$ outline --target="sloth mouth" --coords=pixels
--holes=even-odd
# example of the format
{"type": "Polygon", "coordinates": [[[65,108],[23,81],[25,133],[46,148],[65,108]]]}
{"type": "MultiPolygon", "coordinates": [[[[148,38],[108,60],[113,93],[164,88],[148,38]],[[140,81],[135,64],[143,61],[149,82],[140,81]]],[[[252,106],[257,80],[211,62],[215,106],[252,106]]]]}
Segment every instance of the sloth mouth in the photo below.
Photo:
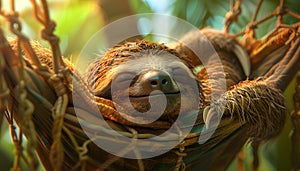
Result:
{"type": "Polygon", "coordinates": [[[180,95],[180,94],[179,90],[178,92],[170,93],[162,93],[147,95],[143,95],[133,96],[131,95],[128,97],[133,98],[139,98],[152,97],[156,97],[164,95],[168,97],[176,96],[180,95]]]}

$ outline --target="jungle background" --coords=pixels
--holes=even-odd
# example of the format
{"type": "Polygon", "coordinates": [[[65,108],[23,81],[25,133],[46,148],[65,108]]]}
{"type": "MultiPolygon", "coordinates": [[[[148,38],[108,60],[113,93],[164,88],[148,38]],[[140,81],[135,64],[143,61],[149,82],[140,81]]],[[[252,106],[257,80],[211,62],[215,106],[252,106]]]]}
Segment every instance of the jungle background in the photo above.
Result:
{"type": "MultiPolygon", "coordinates": [[[[126,16],[141,13],[156,13],[167,14],[179,17],[200,28],[207,27],[222,29],[224,18],[230,7],[230,0],[134,0],[48,0],[51,16],[57,24],[56,33],[60,38],[60,44],[63,55],[74,62],[85,44],[93,34],[109,23],[126,16]]],[[[284,130],[280,136],[275,139],[268,142],[259,148],[260,163],[259,170],[273,171],[274,170],[291,170],[291,156],[290,139],[289,135],[292,129],[291,124],[289,119],[289,115],[293,109],[292,95],[295,89],[295,84],[293,81],[285,93],[287,106],[289,111],[287,114],[288,119],[284,130]]],[[[23,31],[31,40],[38,40],[47,47],[47,44],[40,40],[40,32],[41,26],[32,15],[32,9],[30,1],[17,1],[16,9],[20,12],[20,16],[22,19],[23,31]]],[[[14,147],[11,141],[8,125],[5,121],[2,125],[0,137],[0,170],[9,170],[13,164],[14,152],[14,147]]],[[[243,29],[250,20],[256,6],[258,0],[248,0],[242,2],[242,12],[237,22],[232,25],[230,29],[230,33],[237,33],[243,29]]],[[[246,144],[238,159],[242,159],[246,170],[251,170],[252,153],[250,144],[246,144]]],[[[258,14],[258,18],[265,16],[275,9],[279,2],[275,0],[264,0],[262,7],[258,14]]],[[[275,24],[275,18],[265,22],[258,27],[257,36],[261,37],[273,29],[275,24]]],[[[300,4],[298,0],[287,0],[284,5],[295,12],[300,13],[300,4]]],[[[228,170],[237,170],[239,166],[236,159],[228,170]]],[[[295,19],[287,17],[284,21],[289,24],[297,22],[295,19]]],[[[146,21],[139,21],[141,27],[131,29],[142,29],[147,25],[146,21]]],[[[0,22],[3,27],[7,28],[2,18],[0,22]]],[[[44,170],[41,165],[40,170],[44,170]]],[[[7,31],[8,36],[11,36],[7,31]]]]}

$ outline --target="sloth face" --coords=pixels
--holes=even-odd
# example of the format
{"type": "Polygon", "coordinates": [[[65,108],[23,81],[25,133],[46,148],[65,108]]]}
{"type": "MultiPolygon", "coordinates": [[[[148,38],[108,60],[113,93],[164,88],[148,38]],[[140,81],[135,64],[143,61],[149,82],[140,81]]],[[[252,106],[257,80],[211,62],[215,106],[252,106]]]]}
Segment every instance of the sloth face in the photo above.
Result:
{"type": "Polygon", "coordinates": [[[171,123],[178,120],[184,119],[182,123],[188,120],[194,120],[191,118],[186,118],[192,116],[199,111],[199,107],[201,102],[199,96],[199,85],[200,83],[192,71],[190,62],[186,61],[184,54],[179,54],[175,49],[171,49],[163,44],[152,43],[147,41],[142,41],[138,42],[130,42],[114,47],[104,54],[102,58],[97,58],[89,67],[86,78],[88,84],[95,95],[112,101],[115,109],[126,119],[133,122],[142,124],[141,125],[164,120],[171,123]],[[186,117],[181,119],[181,116],[186,117]]]}
{"type": "Polygon", "coordinates": [[[178,116],[179,112],[189,112],[189,110],[195,108],[194,106],[198,106],[199,101],[198,96],[198,85],[194,75],[184,62],[177,57],[171,54],[163,52],[159,53],[152,53],[148,51],[145,53],[137,53],[130,57],[113,69],[114,71],[110,83],[100,94],[104,97],[110,99],[119,106],[121,106],[124,113],[130,114],[132,116],[141,117],[143,116],[149,119],[161,116],[160,119],[170,119],[174,120],[178,116]]]}

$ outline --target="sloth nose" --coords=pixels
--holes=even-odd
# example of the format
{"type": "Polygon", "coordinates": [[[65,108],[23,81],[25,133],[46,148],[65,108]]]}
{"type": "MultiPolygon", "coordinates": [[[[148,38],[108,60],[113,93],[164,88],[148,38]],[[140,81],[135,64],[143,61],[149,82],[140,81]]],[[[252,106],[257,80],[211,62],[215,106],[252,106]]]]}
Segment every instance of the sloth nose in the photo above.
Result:
{"type": "Polygon", "coordinates": [[[145,74],[142,81],[143,81],[143,86],[146,92],[148,89],[149,93],[154,90],[159,90],[165,93],[175,93],[179,91],[177,85],[169,75],[169,74],[163,71],[157,70],[152,70],[145,73],[145,74]]]}

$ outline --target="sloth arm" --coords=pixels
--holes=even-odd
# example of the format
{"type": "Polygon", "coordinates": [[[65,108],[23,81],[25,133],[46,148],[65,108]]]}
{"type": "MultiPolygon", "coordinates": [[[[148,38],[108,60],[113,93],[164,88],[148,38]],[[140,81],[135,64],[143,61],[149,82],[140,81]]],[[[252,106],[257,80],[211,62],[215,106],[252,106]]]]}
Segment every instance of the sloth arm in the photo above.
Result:
{"type": "MultiPolygon", "coordinates": [[[[264,141],[272,138],[279,134],[283,127],[285,119],[285,110],[284,99],[282,92],[284,86],[276,79],[274,79],[274,75],[267,75],[270,77],[265,77],[261,74],[260,77],[248,80],[251,75],[249,56],[243,50],[237,48],[243,48],[230,36],[222,33],[218,34],[213,30],[206,29],[200,34],[192,34],[184,38],[183,44],[177,45],[176,49],[180,53],[187,54],[185,60],[191,63],[194,67],[202,64],[206,62],[208,70],[204,68],[197,74],[201,90],[200,95],[203,102],[203,109],[207,108],[210,110],[204,110],[203,117],[203,124],[208,127],[213,123],[215,118],[222,117],[218,126],[210,139],[199,147],[206,152],[204,156],[216,158],[218,160],[210,162],[213,167],[213,170],[217,168],[221,169],[225,169],[247,141],[249,139],[253,141],[264,141]],[[219,56],[220,61],[215,59],[210,54],[204,59],[208,61],[199,61],[194,51],[189,50],[190,47],[196,49],[198,54],[207,54],[205,48],[208,40],[214,47],[219,56]],[[225,76],[227,90],[220,99],[211,101],[210,95],[212,91],[218,91],[218,85],[222,84],[218,76],[225,76]],[[215,69],[216,72],[208,76],[207,72],[212,68],[220,66],[223,65],[223,71],[215,69]],[[225,104],[223,113],[218,113],[220,102],[225,104]],[[204,33],[207,39],[203,38],[204,33]],[[213,90],[211,85],[215,85],[213,90]]],[[[280,70],[277,68],[273,68],[275,75],[280,76],[288,71],[288,69],[280,70]]],[[[279,61],[283,61],[287,59],[283,56],[279,61]]],[[[287,67],[291,70],[292,65],[287,67]]],[[[299,59],[299,54],[298,57],[292,60],[299,59]]]]}

